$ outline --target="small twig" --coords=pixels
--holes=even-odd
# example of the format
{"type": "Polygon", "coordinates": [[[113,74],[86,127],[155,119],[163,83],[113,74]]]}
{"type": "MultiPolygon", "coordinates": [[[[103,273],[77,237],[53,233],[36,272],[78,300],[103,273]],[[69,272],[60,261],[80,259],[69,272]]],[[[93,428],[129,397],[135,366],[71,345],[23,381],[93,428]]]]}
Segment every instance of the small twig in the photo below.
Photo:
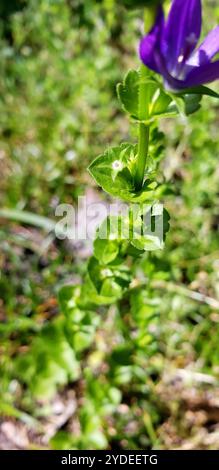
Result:
{"type": "Polygon", "coordinates": [[[208,374],[198,372],[186,369],[176,369],[176,376],[180,377],[182,380],[187,381],[187,380],[196,382],[197,383],[205,383],[211,385],[213,385],[217,383],[217,382],[216,378],[208,374]]]}
{"type": "Polygon", "coordinates": [[[151,284],[155,288],[166,289],[170,292],[177,292],[193,300],[206,304],[215,309],[219,310],[219,301],[216,299],[209,296],[204,295],[199,292],[191,290],[181,285],[176,284],[163,281],[156,281],[151,284]]]}

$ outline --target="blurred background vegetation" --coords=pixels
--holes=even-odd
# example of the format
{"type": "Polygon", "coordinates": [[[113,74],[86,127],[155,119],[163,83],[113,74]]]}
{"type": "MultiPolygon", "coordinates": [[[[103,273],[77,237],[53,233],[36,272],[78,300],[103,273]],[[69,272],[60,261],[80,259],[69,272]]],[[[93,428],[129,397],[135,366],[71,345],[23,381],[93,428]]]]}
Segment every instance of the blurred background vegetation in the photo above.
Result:
{"type": "MultiPolygon", "coordinates": [[[[0,121],[0,171],[1,175],[0,196],[0,378],[0,448],[5,449],[144,449],[153,447],[163,449],[219,449],[219,258],[218,233],[219,222],[218,157],[219,150],[218,127],[219,122],[218,103],[203,97],[201,110],[189,118],[163,122],[164,141],[162,170],[173,191],[164,201],[171,215],[171,228],[164,251],[142,256],[137,272],[133,270],[133,279],[143,281],[144,288],[134,288],[131,306],[124,301],[117,306],[99,310],[94,318],[70,319],[62,301],[57,301],[59,288],[66,283],[77,283],[86,269],[86,262],[91,250],[90,245],[76,245],[58,241],[50,230],[56,206],[61,203],[75,204],[79,195],[85,194],[94,201],[104,197],[89,176],[86,169],[89,162],[110,144],[117,144],[128,138],[128,123],[119,106],[116,95],[116,86],[129,68],[138,66],[137,46],[141,31],[141,10],[126,9],[123,2],[112,0],[15,0],[8,2],[2,0],[0,7],[0,121]]],[[[219,22],[219,8],[214,0],[204,0],[204,33],[219,22]]],[[[136,132],[134,127],[131,133],[134,142],[136,132]]]]}

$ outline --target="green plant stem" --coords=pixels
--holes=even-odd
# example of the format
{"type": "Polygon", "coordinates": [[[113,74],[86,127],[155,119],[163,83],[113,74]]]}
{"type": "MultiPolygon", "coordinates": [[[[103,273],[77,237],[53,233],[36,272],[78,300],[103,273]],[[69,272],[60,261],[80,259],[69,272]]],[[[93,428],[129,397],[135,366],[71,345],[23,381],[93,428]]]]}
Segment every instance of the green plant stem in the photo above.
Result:
{"type": "MultiPolygon", "coordinates": [[[[149,126],[143,123],[145,122],[139,122],[139,130],[138,151],[136,163],[135,184],[136,190],[140,190],[142,187],[144,179],[145,170],[149,144],[149,126]]],[[[146,121],[148,118],[148,101],[149,103],[148,94],[148,88],[147,84],[144,80],[147,76],[148,72],[146,67],[142,64],[140,72],[141,82],[139,88],[139,116],[142,121],[146,121]]]]}
{"type": "MultiPolygon", "coordinates": [[[[150,135],[149,126],[140,121],[139,126],[139,130],[138,151],[136,163],[135,180],[135,186],[136,190],[141,190],[144,180],[149,144],[149,137],[150,135]]],[[[147,121],[149,114],[149,103],[148,88],[147,84],[146,79],[148,75],[148,70],[142,63],[140,73],[141,80],[139,90],[139,116],[142,121],[147,121]]],[[[157,5],[144,9],[144,27],[145,33],[148,33],[154,22],[157,12],[157,5]]]]}
{"type": "Polygon", "coordinates": [[[135,183],[136,190],[140,190],[142,187],[144,179],[145,170],[148,151],[149,139],[149,126],[145,125],[144,123],[140,123],[139,126],[139,134],[138,151],[136,164],[135,183]]]}

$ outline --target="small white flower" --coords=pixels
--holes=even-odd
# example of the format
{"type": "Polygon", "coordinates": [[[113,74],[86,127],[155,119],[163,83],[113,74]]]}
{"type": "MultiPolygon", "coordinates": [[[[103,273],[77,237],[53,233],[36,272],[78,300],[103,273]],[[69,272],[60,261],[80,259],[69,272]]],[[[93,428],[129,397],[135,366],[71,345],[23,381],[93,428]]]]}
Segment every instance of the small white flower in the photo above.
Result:
{"type": "Polygon", "coordinates": [[[121,171],[123,168],[123,164],[120,160],[116,160],[112,163],[112,167],[114,171],[121,171]]]}

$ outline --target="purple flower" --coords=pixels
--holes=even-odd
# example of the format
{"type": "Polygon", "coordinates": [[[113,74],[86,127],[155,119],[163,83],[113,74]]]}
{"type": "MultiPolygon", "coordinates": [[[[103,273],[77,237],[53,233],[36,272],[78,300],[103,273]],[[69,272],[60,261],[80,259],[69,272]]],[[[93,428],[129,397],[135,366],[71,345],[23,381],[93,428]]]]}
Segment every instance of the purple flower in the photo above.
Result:
{"type": "Polygon", "coordinates": [[[167,88],[174,90],[180,90],[205,84],[213,81],[219,78],[219,60],[211,61],[219,51],[219,25],[209,33],[201,45],[197,49],[196,47],[200,37],[202,20],[202,13],[201,0],[173,0],[168,18],[165,21],[163,10],[160,5],[155,24],[150,33],[141,40],[140,47],[140,57],[143,63],[148,67],[163,76],[167,88]]]}

